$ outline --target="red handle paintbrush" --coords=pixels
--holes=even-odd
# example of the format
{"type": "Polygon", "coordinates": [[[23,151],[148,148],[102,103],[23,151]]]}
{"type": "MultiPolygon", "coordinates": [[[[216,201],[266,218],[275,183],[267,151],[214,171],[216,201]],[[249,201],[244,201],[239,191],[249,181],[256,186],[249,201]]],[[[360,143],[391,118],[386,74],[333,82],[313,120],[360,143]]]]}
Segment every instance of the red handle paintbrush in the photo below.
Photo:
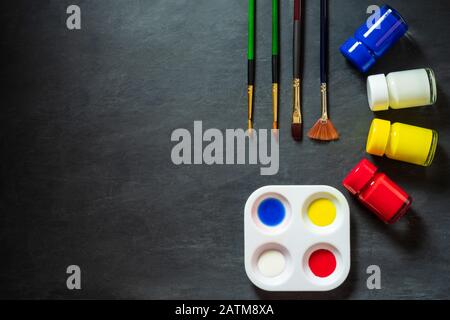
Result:
{"type": "Polygon", "coordinates": [[[299,142],[302,138],[302,132],[303,130],[302,125],[301,102],[301,61],[302,39],[302,30],[301,26],[302,18],[302,4],[303,4],[301,0],[294,0],[294,10],[293,33],[293,109],[291,129],[293,139],[299,142]]]}

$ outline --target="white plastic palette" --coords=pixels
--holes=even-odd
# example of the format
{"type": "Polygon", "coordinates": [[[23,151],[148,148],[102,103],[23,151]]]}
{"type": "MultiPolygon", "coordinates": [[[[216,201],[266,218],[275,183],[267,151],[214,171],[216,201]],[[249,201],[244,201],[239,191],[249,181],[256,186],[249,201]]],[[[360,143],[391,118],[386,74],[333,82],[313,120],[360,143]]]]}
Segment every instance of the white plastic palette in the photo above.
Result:
{"type": "Polygon", "coordinates": [[[244,228],[245,236],[245,269],[250,280],[259,288],[269,291],[328,291],[334,289],[343,283],[347,277],[350,267],[350,227],[349,206],[344,196],[336,189],[329,186],[266,186],[257,190],[249,197],[245,206],[244,228]],[[335,214],[331,224],[319,226],[310,217],[312,204],[321,201],[334,204],[335,214]],[[261,210],[269,200],[278,208],[284,207],[283,218],[278,221],[262,221],[261,210]]]}

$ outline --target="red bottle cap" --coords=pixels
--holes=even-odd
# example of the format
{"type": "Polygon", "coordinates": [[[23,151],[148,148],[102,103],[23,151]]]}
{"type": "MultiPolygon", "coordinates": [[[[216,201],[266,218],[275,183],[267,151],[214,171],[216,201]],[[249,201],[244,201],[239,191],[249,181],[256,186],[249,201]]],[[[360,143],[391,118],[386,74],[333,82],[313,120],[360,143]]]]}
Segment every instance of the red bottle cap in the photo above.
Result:
{"type": "Polygon", "coordinates": [[[360,192],[364,187],[374,176],[378,169],[376,166],[366,159],[364,158],[355,166],[343,181],[343,186],[350,192],[354,195],[360,192]]]}

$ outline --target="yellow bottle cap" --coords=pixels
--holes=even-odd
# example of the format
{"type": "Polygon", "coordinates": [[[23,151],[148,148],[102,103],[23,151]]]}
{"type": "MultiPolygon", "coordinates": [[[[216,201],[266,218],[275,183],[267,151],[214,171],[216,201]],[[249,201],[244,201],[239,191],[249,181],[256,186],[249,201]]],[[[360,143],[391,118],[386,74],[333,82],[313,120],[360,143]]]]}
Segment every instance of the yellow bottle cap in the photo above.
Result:
{"type": "Polygon", "coordinates": [[[369,132],[367,141],[366,150],[367,153],[379,156],[383,156],[384,154],[389,140],[391,125],[390,121],[378,119],[373,119],[369,132]]]}

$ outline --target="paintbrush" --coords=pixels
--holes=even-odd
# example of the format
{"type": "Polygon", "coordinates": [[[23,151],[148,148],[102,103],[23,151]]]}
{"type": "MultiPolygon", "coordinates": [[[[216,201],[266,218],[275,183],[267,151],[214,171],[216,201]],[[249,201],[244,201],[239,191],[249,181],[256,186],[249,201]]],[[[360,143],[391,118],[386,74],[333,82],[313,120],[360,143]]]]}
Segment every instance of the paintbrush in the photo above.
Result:
{"type": "Polygon", "coordinates": [[[247,51],[248,59],[248,85],[247,89],[248,95],[248,129],[251,130],[253,129],[253,118],[254,96],[255,74],[255,8],[255,0],[248,0],[248,53],[247,51]]]}
{"type": "Polygon", "coordinates": [[[302,20],[302,0],[294,0],[294,9],[293,32],[293,109],[291,129],[292,136],[294,140],[299,141],[302,139],[302,133],[303,129],[302,125],[301,102],[301,61],[302,39],[302,30],[301,26],[302,20]]]}
{"type": "Polygon", "coordinates": [[[279,40],[279,0],[272,0],[272,96],[273,118],[273,129],[278,129],[279,125],[278,120],[279,96],[279,40]]]}
{"type": "Polygon", "coordinates": [[[321,82],[321,103],[322,113],[321,117],[310,130],[308,133],[309,138],[317,140],[326,141],[336,140],[339,139],[339,135],[334,126],[329,118],[328,111],[327,83],[328,69],[328,0],[321,0],[321,5],[320,9],[321,13],[320,21],[321,25],[320,32],[320,60],[321,82]]]}

